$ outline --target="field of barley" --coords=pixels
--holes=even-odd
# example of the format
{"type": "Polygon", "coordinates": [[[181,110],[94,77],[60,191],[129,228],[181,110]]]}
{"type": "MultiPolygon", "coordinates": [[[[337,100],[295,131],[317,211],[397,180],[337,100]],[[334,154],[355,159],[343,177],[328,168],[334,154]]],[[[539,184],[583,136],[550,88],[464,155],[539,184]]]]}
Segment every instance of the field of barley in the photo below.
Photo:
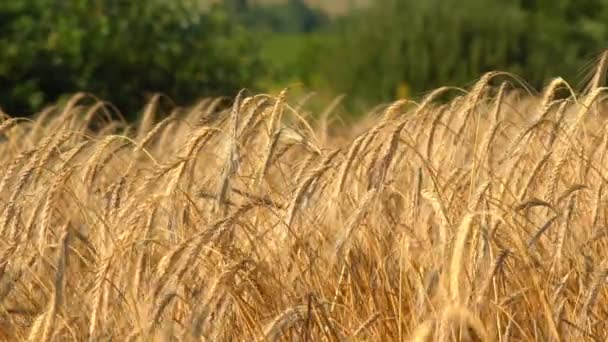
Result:
{"type": "Polygon", "coordinates": [[[576,92],[561,78],[554,79],[539,93],[532,92],[515,76],[498,72],[485,73],[471,89],[439,88],[417,101],[403,100],[377,108],[355,123],[340,124],[330,111],[310,114],[304,105],[291,101],[287,90],[275,95],[253,95],[243,91],[235,98],[204,99],[190,107],[167,109],[166,98],[157,95],[149,102],[138,124],[127,124],[112,106],[88,94],[77,94],[60,106],[51,106],[29,119],[0,115],[0,340],[46,341],[528,341],[605,340],[608,336],[608,294],[604,285],[608,275],[608,187],[608,124],[603,83],[605,57],[586,90],[576,92]]]}

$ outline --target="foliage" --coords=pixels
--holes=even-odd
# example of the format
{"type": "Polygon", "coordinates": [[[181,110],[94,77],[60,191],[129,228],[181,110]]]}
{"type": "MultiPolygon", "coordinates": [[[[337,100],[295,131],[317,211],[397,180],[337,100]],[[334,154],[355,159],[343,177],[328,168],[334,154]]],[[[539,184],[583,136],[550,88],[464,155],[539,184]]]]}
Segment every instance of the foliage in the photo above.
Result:
{"type": "Polygon", "coordinates": [[[304,0],[285,0],[284,2],[254,5],[248,5],[247,1],[237,0],[226,0],[227,6],[244,25],[250,28],[260,31],[268,31],[278,33],[309,33],[319,29],[330,22],[328,16],[319,10],[314,9],[308,6],[304,0]]]}
{"type": "Polygon", "coordinates": [[[314,88],[325,87],[336,93],[345,93],[352,99],[366,104],[391,100],[401,85],[406,84],[415,92],[425,91],[444,84],[459,86],[470,84],[480,73],[498,69],[525,75],[534,86],[540,87],[547,78],[558,74],[568,78],[581,77],[580,66],[588,63],[600,49],[608,37],[606,21],[607,1],[593,0],[578,1],[572,0],[549,1],[539,0],[503,1],[469,0],[378,0],[369,8],[353,14],[327,34],[336,36],[319,51],[319,46],[311,46],[319,57],[307,63],[318,66],[320,74],[326,76],[317,84],[310,84],[314,88]]]}
{"type": "Polygon", "coordinates": [[[292,86],[303,82],[310,84],[309,80],[314,79],[318,69],[309,63],[309,53],[315,51],[310,48],[320,40],[326,40],[323,29],[331,25],[330,17],[322,11],[311,7],[303,0],[287,0],[280,2],[261,2],[254,5],[245,0],[224,0],[224,4],[232,18],[254,33],[261,45],[260,54],[260,59],[265,67],[265,73],[256,80],[255,84],[257,88],[272,92],[277,92],[287,86],[292,86]]]}
{"type": "Polygon", "coordinates": [[[24,113],[31,112],[45,102],[53,100],[66,93],[86,91],[111,101],[130,114],[143,103],[143,98],[149,92],[164,92],[177,101],[191,101],[198,96],[234,93],[238,88],[250,85],[261,68],[257,52],[257,44],[245,30],[234,24],[223,7],[217,6],[205,13],[193,0],[159,1],[130,1],[77,0],[61,2],[50,0],[21,0],[0,2],[0,74],[0,101],[7,111],[24,113]]]}
{"type": "Polygon", "coordinates": [[[466,86],[482,73],[491,70],[503,70],[523,75],[538,89],[548,77],[559,75],[583,83],[589,70],[585,69],[608,39],[608,2],[603,0],[427,0],[378,0],[347,15],[334,17],[308,6],[306,0],[290,0],[254,3],[247,0],[224,0],[202,10],[204,1],[186,0],[132,2],[93,0],[56,1],[52,0],[17,0],[0,2],[0,106],[12,113],[29,113],[67,93],[87,91],[112,102],[132,117],[151,92],[163,92],[181,104],[191,102],[199,96],[232,95],[240,88],[272,90],[299,83],[330,96],[344,94],[351,109],[404,96],[414,96],[440,85],[466,86]]]}

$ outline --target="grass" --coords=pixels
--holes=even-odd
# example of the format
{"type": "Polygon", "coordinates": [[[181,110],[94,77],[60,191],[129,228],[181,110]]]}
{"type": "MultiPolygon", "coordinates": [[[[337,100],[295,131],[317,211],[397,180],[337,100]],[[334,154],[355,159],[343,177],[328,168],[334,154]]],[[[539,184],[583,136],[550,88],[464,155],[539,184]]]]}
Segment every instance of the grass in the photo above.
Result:
{"type": "Polygon", "coordinates": [[[359,341],[605,340],[608,335],[605,280],[608,274],[606,193],[608,136],[603,92],[600,84],[606,69],[601,64],[591,86],[584,92],[559,97],[568,84],[557,78],[539,95],[530,95],[513,75],[487,73],[467,92],[446,88],[437,89],[418,103],[403,100],[381,108],[349,126],[331,125],[332,113],[310,117],[288,102],[287,91],[276,96],[239,94],[235,99],[204,99],[193,106],[161,113],[158,96],[152,99],[138,125],[127,124],[109,106],[90,95],[78,94],[61,107],[51,107],[30,119],[0,118],[0,339],[41,341],[62,340],[359,341]],[[448,103],[435,100],[452,93],[448,103]]]}

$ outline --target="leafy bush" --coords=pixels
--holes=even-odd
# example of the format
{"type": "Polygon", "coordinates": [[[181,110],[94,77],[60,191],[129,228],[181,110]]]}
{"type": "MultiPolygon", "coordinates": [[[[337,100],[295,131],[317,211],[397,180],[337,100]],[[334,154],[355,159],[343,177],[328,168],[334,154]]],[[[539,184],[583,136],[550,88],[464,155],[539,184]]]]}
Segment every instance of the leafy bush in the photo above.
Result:
{"type": "Polygon", "coordinates": [[[369,7],[343,20],[329,35],[333,35],[326,44],[310,46],[314,53],[308,53],[308,63],[316,66],[323,77],[317,84],[311,84],[312,88],[326,87],[335,93],[345,93],[360,104],[367,104],[394,99],[400,85],[406,84],[416,92],[425,91],[443,85],[466,86],[479,75],[490,70],[503,70],[526,75],[528,80],[538,88],[549,78],[556,75],[579,79],[590,70],[580,70],[580,65],[590,65],[608,37],[607,23],[608,2],[595,0],[563,0],[555,1],[533,0],[508,1],[464,0],[377,0],[369,7]]]}
{"type": "Polygon", "coordinates": [[[162,91],[177,101],[187,101],[202,95],[225,95],[252,84],[256,74],[261,71],[255,40],[245,30],[234,24],[221,5],[205,11],[193,0],[159,1],[128,1],[74,0],[62,2],[51,0],[16,0],[0,2],[0,67],[0,104],[11,113],[27,113],[38,109],[42,103],[54,100],[63,94],[79,91],[88,91],[114,103],[129,115],[141,106],[147,93],[162,91]]]}

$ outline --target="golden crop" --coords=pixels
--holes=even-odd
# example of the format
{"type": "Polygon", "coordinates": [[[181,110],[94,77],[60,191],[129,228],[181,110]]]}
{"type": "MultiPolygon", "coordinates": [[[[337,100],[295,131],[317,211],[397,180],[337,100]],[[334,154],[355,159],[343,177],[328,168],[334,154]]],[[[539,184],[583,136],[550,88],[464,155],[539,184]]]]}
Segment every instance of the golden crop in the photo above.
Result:
{"type": "Polygon", "coordinates": [[[0,337],[5,340],[274,341],[529,340],[605,340],[608,336],[606,278],[608,274],[606,197],[608,129],[599,72],[587,91],[575,95],[562,79],[553,80],[540,95],[529,95],[512,75],[488,72],[468,91],[442,87],[416,103],[404,99],[347,128],[328,125],[328,114],[313,118],[288,104],[285,91],[277,96],[240,94],[235,100],[206,99],[192,107],[161,113],[158,95],[149,103],[139,124],[132,127],[118,117],[108,105],[86,94],[76,94],[65,106],[48,108],[31,120],[3,117],[0,123],[0,337]],[[449,103],[436,100],[451,93],[449,103]]]}

